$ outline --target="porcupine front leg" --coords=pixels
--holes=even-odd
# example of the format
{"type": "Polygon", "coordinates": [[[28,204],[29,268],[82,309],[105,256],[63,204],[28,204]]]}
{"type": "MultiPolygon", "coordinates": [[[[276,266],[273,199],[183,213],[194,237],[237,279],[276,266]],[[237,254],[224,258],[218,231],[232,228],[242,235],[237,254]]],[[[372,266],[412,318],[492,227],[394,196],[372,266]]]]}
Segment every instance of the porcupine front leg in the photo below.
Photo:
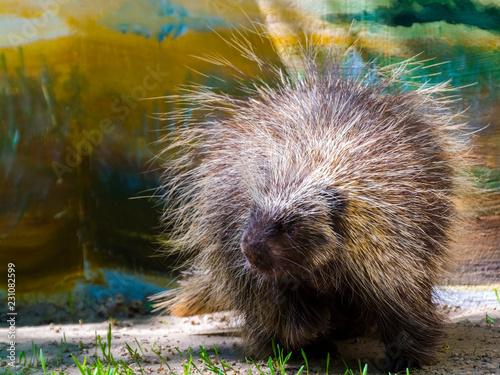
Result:
{"type": "Polygon", "coordinates": [[[442,321],[433,303],[431,301],[429,296],[425,299],[420,299],[418,304],[408,301],[406,305],[401,307],[399,310],[386,304],[388,310],[378,321],[379,327],[382,335],[382,339],[386,346],[386,357],[382,367],[383,370],[393,373],[409,368],[420,368],[424,365],[431,363],[439,342],[443,335],[443,330],[442,321]]]}
{"type": "Polygon", "coordinates": [[[167,302],[167,309],[175,316],[183,317],[222,311],[227,309],[226,305],[222,298],[223,294],[217,288],[217,284],[215,280],[211,280],[209,272],[204,272],[204,270],[199,268],[192,268],[184,274],[183,279],[179,282],[180,287],[173,291],[171,299],[167,302]]]}
{"type": "MultiPolygon", "coordinates": [[[[245,321],[243,336],[249,354],[258,358],[264,358],[272,353],[272,341],[287,351],[296,351],[328,338],[331,327],[329,310],[318,300],[311,298],[303,298],[309,294],[302,292],[298,293],[286,292],[280,294],[273,290],[268,292],[268,303],[259,302],[246,304],[248,307],[243,313],[245,321]]],[[[333,343],[329,348],[333,354],[337,351],[333,343]]]]}

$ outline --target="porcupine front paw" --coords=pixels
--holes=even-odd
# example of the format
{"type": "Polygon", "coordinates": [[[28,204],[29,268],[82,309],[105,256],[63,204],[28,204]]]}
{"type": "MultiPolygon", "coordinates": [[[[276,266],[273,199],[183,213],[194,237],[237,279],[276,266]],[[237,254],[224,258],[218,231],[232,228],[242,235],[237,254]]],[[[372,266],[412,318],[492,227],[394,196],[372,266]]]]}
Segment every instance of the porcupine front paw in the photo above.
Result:
{"type": "Polygon", "coordinates": [[[422,365],[420,360],[409,358],[405,356],[401,356],[396,358],[392,358],[389,353],[387,354],[383,365],[383,370],[392,374],[394,374],[407,369],[421,369],[422,365]]]}

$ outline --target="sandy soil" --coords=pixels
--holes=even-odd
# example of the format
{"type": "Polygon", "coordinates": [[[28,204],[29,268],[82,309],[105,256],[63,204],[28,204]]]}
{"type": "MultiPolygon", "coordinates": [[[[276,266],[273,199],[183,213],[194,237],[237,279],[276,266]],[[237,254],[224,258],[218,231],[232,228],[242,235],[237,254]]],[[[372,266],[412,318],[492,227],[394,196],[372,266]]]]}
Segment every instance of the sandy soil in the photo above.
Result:
{"type": "MultiPolygon", "coordinates": [[[[168,373],[166,366],[161,363],[154,351],[158,351],[176,373],[182,373],[182,357],[177,353],[176,348],[187,354],[189,348],[195,348],[195,359],[199,344],[211,349],[215,343],[220,352],[222,359],[242,373],[247,373],[247,365],[241,352],[239,338],[233,334],[237,329],[230,312],[193,317],[188,319],[169,316],[140,317],[136,319],[120,320],[112,327],[112,354],[116,360],[122,359],[140,374],[140,370],[127,350],[126,343],[134,350],[141,346],[143,359],[139,360],[145,374],[168,373]]],[[[500,374],[500,305],[491,305],[466,308],[450,305],[442,306],[449,318],[447,333],[443,347],[435,364],[422,370],[419,374],[500,374]],[[486,314],[494,320],[488,324],[486,314]]],[[[76,324],[57,324],[16,327],[17,342],[16,349],[18,354],[24,350],[29,361],[33,344],[42,349],[50,370],[62,371],[66,374],[80,374],[70,355],[71,352],[82,363],[85,357],[93,363],[96,352],[96,335],[100,336],[103,343],[107,341],[108,320],[100,323],[76,324]],[[62,364],[57,365],[57,358],[62,356],[62,364]]],[[[383,349],[380,343],[374,338],[358,338],[340,342],[337,344],[343,360],[355,371],[358,367],[357,360],[368,364],[368,374],[380,373],[375,364],[377,359],[382,357],[383,349]]],[[[20,367],[16,369],[8,368],[5,362],[7,347],[7,329],[3,327],[0,331],[0,355],[2,359],[0,370],[22,371],[20,367]]],[[[341,359],[331,360],[329,374],[344,374],[346,368],[341,359]]],[[[311,359],[308,366],[313,373],[325,373],[325,360],[311,359]]],[[[289,362],[287,374],[295,374],[304,362],[297,358],[289,362]]],[[[33,373],[44,373],[39,366],[33,373]]],[[[102,352],[98,348],[97,354],[102,360],[102,352]]],[[[194,363],[201,367],[201,360],[194,363]]],[[[262,363],[262,368],[268,368],[262,363]]]]}

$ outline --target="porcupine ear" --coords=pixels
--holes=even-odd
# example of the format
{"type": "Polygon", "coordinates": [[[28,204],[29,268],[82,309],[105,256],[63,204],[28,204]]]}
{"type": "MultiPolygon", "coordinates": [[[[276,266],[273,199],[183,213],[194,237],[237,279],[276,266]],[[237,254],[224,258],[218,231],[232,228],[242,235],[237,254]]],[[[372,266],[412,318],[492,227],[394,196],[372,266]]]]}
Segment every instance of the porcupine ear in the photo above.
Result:
{"type": "Polygon", "coordinates": [[[325,197],[332,211],[341,213],[340,212],[344,210],[347,203],[346,194],[337,188],[328,186],[323,191],[325,197]]]}
{"type": "Polygon", "coordinates": [[[322,191],[325,197],[330,210],[330,218],[331,222],[330,225],[333,231],[338,235],[342,235],[342,224],[347,203],[347,198],[346,194],[342,191],[336,188],[328,186],[322,191]]]}

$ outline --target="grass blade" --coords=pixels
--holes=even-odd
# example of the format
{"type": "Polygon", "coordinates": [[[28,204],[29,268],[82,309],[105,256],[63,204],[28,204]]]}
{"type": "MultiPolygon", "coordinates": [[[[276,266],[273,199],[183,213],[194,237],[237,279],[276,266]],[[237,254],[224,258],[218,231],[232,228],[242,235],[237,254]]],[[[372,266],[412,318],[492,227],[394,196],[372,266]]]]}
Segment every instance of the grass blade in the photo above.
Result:
{"type": "Polygon", "coordinates": [[[306,368],[306,375],[309,375],[309,370],[307,358],[304,351],[302,350],[304,349],[301,349],[301,353],[304,359],[306,368]]]}
{"type": "Polygon", "coordinates": [[[42,367],[44,374],[46,374],[46,370],[45,361],[43,355],[42,348],[40,348],[40,359],[42,367]]]}
{"type": "Polygon", "coordinates": [[[83,367],[79,362],[73,355],[74,354],[70,354],[78,368],[82,374],[83,375],[85,375],[85,369],[86,357],[84,358],[83,367]]]}

